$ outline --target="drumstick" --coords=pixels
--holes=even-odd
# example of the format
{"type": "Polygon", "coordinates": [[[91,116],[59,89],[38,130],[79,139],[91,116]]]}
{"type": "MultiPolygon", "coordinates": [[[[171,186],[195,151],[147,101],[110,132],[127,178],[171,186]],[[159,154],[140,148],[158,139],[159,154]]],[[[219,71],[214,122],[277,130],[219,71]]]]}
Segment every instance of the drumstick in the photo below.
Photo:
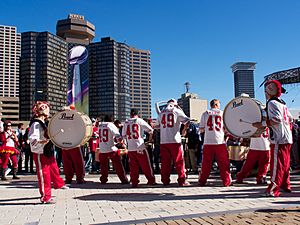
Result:
{"type": "Polygon", "coordinates": [[[61,133],[64,133],[64,129],[59,129],[61,130],[56,133],[57,134],[52,135],[52,138],[61,133]]]}
{"type": "Polygon", "coordinates": [[[241,119],[238,121],[250,124],[252,124],[252,122],[246,121],[242,119],[241,119]]]}

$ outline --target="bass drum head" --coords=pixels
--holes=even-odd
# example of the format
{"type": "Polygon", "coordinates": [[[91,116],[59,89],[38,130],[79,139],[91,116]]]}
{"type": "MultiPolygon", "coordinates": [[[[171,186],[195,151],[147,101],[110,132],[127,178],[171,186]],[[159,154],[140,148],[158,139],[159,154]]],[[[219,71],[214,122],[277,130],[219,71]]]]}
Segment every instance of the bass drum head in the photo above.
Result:
{"type": "Polygon", "coordinates": [[[262,110],[261,103],[249,97],[237,97],[229,102],[226,106],[224,110],[223,116],[225,128],[233,135],[237,137],[248,138],[255,134],[258,128],[252,126],[252,123],[257,122],[262,122],[262,110]]]}
{"type": "Polygon", "coordinates": [[[88,140],[91,135],[92,127],[92,123],[89,117],[75,110],[65,110],[67,111],[62,111],[55,114],[51,119],[49,123],[48,130],[49,136],[52,142],[57,146],[63,149],[68,149],[81,146],[88,140]]]}

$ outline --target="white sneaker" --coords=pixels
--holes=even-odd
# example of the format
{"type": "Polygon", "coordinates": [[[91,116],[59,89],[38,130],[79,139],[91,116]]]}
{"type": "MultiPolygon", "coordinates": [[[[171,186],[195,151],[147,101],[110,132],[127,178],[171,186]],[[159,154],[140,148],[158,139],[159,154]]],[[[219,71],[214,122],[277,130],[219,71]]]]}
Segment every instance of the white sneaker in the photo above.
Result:
{"type": "Polygon", "coordinates": [[[11,172],[11,168],[7,168],[5,172],[5,176],[6,176],[11,172]]]}
{"type": "Polygon", "coordinates": [[[65,185],[60,188],[60,189],[64,190],[69,189],[69,187],[65,185]]]}

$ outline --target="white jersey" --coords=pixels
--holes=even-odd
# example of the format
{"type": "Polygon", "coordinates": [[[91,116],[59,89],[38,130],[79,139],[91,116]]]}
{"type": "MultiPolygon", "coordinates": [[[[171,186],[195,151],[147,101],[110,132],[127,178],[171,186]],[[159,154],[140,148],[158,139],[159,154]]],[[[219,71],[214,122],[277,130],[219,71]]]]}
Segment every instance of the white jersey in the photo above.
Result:
{"type": "Polygon", "coordinates": [[[28,137],[30,144],[31,150],[33,153],[42,154],[43,154],[43,149],[45,145],[46,144],[40,143],[39,142],[39,141],[43,141],[47,140],[44,135],[44,130],[40,123],[38,122],[34,122],[30,127],[29,134],[28,132],[28,137]]]}
{"type": "Polygon", "coordinates": [[[127,120],[126,120],[123,127],[122,132],[123,137],[127,140],[127,145],[128,151],[144,150],[145,148],[143,137],[144,130],[145,131],[149,133],[153,133],[153,129],[152,128],[147,122],[140,118],[131,118],[127,120]]]}
{"type": "Polygon", "coordinates": [[[267,127],[266,130],[262,133],[260,137],[252,137],[250,140],[250,149],[253,150],[269,151],[270,149],[270,143],[268,138],[269,136],[269,131],[267,127]]]}
{"type": "Polygon", "coordinates": [[[107,153],[118,150],[117,149],[117,147],[115,147],[115,143],[114,138],[120,138],[120,136],[119,129],[111,122],[102,122],[100,123],[99,124],[99,143],[100,153],[107,153]]]}
{"type": "Polygon", "coordinates": [[[172,105],[168,105],[166,108],[159,113],[157,123],[160,127],[160,139],[161,137],[160,143],[162,144],[175,143],[181,143],[180,127],[183,122],[183,124],[188,123],[190,119],[185,115],[183,111],[177,108],[172,105]]]}
{"type": "Polygon", "coordinates": [[[219,109],[213,108],[209,110],[208,110],[202,114],[201,120],[199,126],[200,129],[204,129],[204,144],[210,144],[214,145],[219,144],[224,144],[225,142],[224,138],[223,117],[223,111],[219,109]]]}
{"type": "Polygon", "coordinates": [[[286,106],[276,100],[270,100],[267,105],[267,109],[268,119],[277,122],[277,124],[269,126],[270,130],[269,129],[270,135],[270,142],[276,144],[285,144],[289,143],[291,144],[293,143],[292,138],[291,126],[292,120],[292,116],[286,106]]]}

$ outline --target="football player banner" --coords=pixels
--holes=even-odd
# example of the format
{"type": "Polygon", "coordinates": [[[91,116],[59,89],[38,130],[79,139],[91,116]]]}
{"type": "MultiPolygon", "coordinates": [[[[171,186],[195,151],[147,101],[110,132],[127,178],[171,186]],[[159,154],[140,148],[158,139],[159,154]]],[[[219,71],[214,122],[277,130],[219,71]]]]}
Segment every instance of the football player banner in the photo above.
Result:
{"type": "Polygon", "coordinates": [[[71,70],[73,75],[72,82],[68,82],[67,101],[67,106],[75,106],[76,110],[82,112],[86,114],[88,114],[88,81],[81,82],[80,73],[80,64],[82,64],[86,61],[88,57],[88,53],[87,49],[83,46],[74,46],[69,52],[69,54],[68,61],[71,66],[71,70]]]}

